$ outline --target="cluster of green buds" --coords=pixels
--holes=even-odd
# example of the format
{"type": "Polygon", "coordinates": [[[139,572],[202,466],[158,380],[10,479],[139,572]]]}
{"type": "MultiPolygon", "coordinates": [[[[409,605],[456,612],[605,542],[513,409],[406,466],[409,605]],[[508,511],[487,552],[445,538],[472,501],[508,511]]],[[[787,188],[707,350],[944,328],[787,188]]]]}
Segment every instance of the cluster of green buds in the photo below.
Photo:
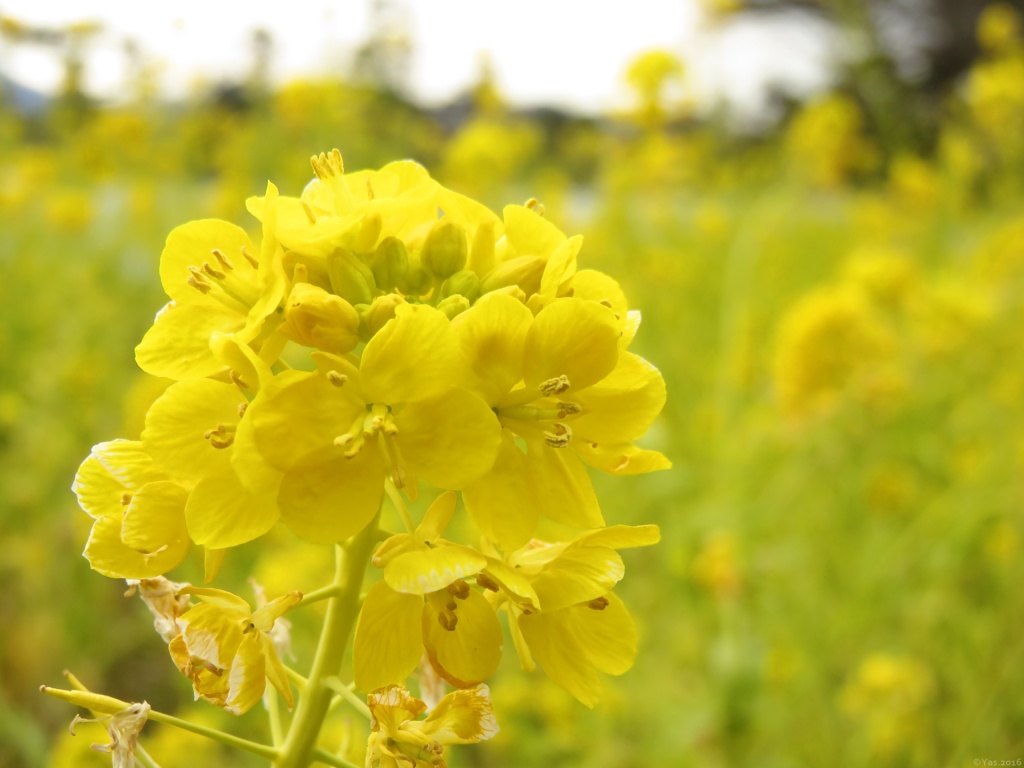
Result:
{"type": "Polygon", "coordinates": [[[149,409],[141,436],[97,444],[73,484],[83,510],[95,519],[84,553],[94,571],[138,585],[176,666],[191,682],[197,697],[239,715],[263,699],[275,707],[279,697],[294,713],[269,746],[220,735],[284,768],[311,763],[351,764],[316,743],[331,702],[341,697],[370,718],[367,766],[444,766],[447,746],[485,740],[497,731],[487,685],[502,655],[503,615],[524,669],[540,668],[588,707],[600,700],[603,674],[621,675],[633,664],[637,640],[633,620],[613,590],[625,573],[619,549],[656,543],[657,526],[607,525],[588,472],[628,476],[670,467],[663,454],[636,446],[664,406],[665,388],[659,370],[629,349],[640,322],[614,278],[577,266],[582,237],[565,237],[535,202],[504,208],[502,216],[440,185],[413,161],[346,175],[338,150],[311,159],[316,177],[297,198],[281,196],[273,185],[246,205],[263,227],[258,247],[243,229],[219,219],[191,222],[172,231],[160,260],[160,279],[170,299],[135,351],[144,372],[174,381],[149,409]],[[214,582],[227,551],[262,537],[280,522],[311,543],[336,546],[339,556],[334,581],[312,596],[292,591],[255,607],[228,591],[167,581],[195,544],[204,550],[206,582],[214,582]],[[316,655],[306,675],[281,661],[289,632],[285,612],[321,599],[330,601],[316,655]],[[380,514],[389,501],[405,531],[390,532],[380,514]],[[458,531],[474,529],[468,541],[448,537],[449,523],[464,508],[458,531]],[[417,523],[410,507],[430,487],[430,506],[417,523]],[[354,680],[338,677],[351,639],[354,680]],[[418,669],[419,699],[404,688],[418,669]]]}

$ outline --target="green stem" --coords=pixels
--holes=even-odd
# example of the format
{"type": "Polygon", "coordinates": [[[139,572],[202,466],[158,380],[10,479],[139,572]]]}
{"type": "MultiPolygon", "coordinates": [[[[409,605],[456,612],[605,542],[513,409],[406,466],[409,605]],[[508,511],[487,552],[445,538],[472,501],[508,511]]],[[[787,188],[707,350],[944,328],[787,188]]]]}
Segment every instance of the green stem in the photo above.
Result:
{"type": "Polygon", "coordinates": [[[279,698],[276,689],[268,685],[266,693],[269,723],[272,743],[275,747],[279,747],[283,740],[283,732],[279,698]]]}
{"type": "Polygon", "coordinates": [[[385,490],[392,503],[400,515],[408,533],[413,533],[416,527],[412,520],[410,513],[400,493],[393,483],[389,479],[385,481],[385,490]]]}
{"type": "Polygon", "coordinates": [[[365,701],[354,693],[354,684],[345,685],[338,677],[329,678],[325,681],[329,688],[336,693],[350,705],[368,719],[372,718],[371,712],[365,701]]]}
{"type": "Polygon", "coordinates": [[[332,754],[321,748],[316,748],[313,752],[313,760],[338,768],[359,768],[358,766],[338,756],[332,754]]]}
{"type": "Polygon", "coordinates": [[[136,744],[134,755],[137,762],[144,768],[160,768],[159,765],[140,744],[136,744]]]}
{"type": "MultiPolygon", "coordinates": [[[[364,574],[376,542],[378,516],[344,546],[338,546],[334,583],[341,591],[339,595],[329,598],[326,616],[305,692],[301,697],[276,764],[276,768],[306,768],[313,759],[322,760],[316,743],[334,693],[326,683],[327,678],[337,675],[358,616],[360,592],[364,574]]],[[[347,767],[349,763],[332,763],[347,767]]]]}
{"type": "Polygon", "coordinates": [[[339,585],[332,584],[304,595],[300,602],[295,607],[301,607],[333,597],[340,595],[339,585]]]}

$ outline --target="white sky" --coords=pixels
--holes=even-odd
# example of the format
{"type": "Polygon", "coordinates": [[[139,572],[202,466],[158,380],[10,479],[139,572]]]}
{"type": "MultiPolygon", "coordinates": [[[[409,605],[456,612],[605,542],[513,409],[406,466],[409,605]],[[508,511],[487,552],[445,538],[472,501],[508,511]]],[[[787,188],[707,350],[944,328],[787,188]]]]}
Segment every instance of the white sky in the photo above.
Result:
{"type": "MultiPolygon", "coordinates": [[[[656,47],[669,49],[687,61],[697,96],[722,95],[747,110],[756,110],[768,82],[783,82],[798,91],[815,90],[825,85],[832,40],[822,29],[789,24],[743,24],[725,34],[710,30],[695,0],[422,0],[399,2],[408,12],[406,26],[413,39],[412,88],[419,100],[436,104],[455,96],[476,78],[481,52],[489,52],[502,91],[512,103],[559,105],[593,113],[624,105],[627,93],[621,78],[628,61],[638,53],[656,47]]],[[[72,21],[99,20],[106,27],[87,60],[87,88],[100,96],[115,96],[125,81],[122,41],[132,37],[161,68],[161,85],[171,95],[182,95],[196,79],[238,78],[248,69],[250,32],[262,26],[274,36],[273,73],[276,81],[345,70],[357,45],[370,33],[370,0],[310,0],[230,2],[226,0],[156,2],[141,0],[0,0],[0,12],[26,23],[53,26],[72,21]]],[[[22,84],[50,91],[60,79],[60,61],[50,52],[30,45],[0,51],[0,66],[22,84]]]]}

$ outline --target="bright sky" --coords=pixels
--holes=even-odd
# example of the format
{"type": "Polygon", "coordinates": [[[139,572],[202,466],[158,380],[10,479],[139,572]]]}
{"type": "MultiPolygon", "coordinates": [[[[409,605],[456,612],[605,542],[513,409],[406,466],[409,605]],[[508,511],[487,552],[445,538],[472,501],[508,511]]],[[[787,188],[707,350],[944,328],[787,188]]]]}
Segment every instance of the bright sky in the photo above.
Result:
{"type": "MultiPolygon", "coordinates": [[[[502,91],[513,103],[559,105],[593,113],[624,105],[626,96],[621,73],[638,52],[657,47],[669,49],[687,61],[697,95],[720,94],[749,110],[757,107],[768,83],[781,82],[798,91],[820,89],[826,81],[832,41],[823,29],[794,24],[744,24],[724,34],[710,29],[695,0],[514,0],[388,0],[406,11],[405,25],[413,40],[412,89],[420,100],[436,104],[454,96],[475,80],[482,52],[489,52],[502,91]]],[[[0,13],[29,24],[57,26],[72,21],[97,20],[106,28],[87,59],[88,90],[105,97],[117,94],[125,80],[123,41],[129,37],[139,42],[149,58],[161,64],[161,83],[168,94],[182,95],[199,76],[209,80],[240,77],[249,66],[251,30],[261,27],[273,32],[273,76],[278,80],[345,70],[357,46],[370,33],[370,0],[291,0],[287,2],[196,0],[157,2],[118,0],[0,0],[0,13]]],[[[60,80],[60,62],[52,53],[34,46],[24,45],[0,51],[0,67],[25,85],[50,91],[60,80]]]]}

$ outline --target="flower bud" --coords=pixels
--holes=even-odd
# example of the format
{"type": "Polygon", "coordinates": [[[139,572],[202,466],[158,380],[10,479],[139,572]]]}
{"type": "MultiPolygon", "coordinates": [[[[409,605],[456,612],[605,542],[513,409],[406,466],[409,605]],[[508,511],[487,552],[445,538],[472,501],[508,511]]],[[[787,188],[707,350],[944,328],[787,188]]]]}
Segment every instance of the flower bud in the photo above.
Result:
{"type": "Polygon", "coordinates": [[[406,247],[402,241],[394,237],[387,237],[380,243],[371,259],[371,268],[378,288],[385,291],[392,291],[401,282],[409,268],[409,261],[406,247]]]}
{"type": "Polygon", "coordinates": [[[421,257],[424,268],[437,277],[446,278],[465,268],[468,256],[468,245],[466,231],[451,219],[443,218],[435,222],[428,233],[423,246],[421,257]]]}
{"type": "Polygon", "coordinates": [[[395,317],[395,311],[397,306],[406,302],[399,294],[387,294],[376,298],[363,314],[363,321],[368,337],[375,334],[391,319],[395,317]]]}
{"type": "Polygon", "coordinates": [[[484,278],[481,288],[482,293],[487,293],[507,286],[516,285],[528,295],[538,292],[546,263],[542,257],[536,256],[523,256],[505,261],[499,264],[489,273],[484,278]]]}
{"type": "Polygon", "coordinates": [[[370,268],[357,257],[348,251],[338,248],[327,257],[327,268],[333,292],[342,297],[351,304],[370,303],[376,294],[376,285],[373,273],[370,268]]]}
{"type": "Polygon", "coordinates": [[[446,280],[441,289],[442,298],[457,295],[463,296],[471,303],[475,301],[479,296],[481,291],[481,282],[479,277],[471,270],[463,270],[456,273],[446,280]]]}
{"type": "Polygon", "coordinates": [[[280,328],[286,337],[305,346],[314,347],[337,354],[343,354],[353,349],[358,341],[359,316],[353,307],[341,297],[331,294],[316,286],[306,283],[296,283],[286,303],[285,321],[280,328]]]}
{"type": "Polygon", "coordinates": [[[421,261],[418,256],[410,258],[409,266],[405,274],[399,282],[398,287],[401,292],[407,295],[416,296],[422,296],[430,292],[433,282],[430,273],[421,265],[421,261]]]}
{"type": "Polygon", "coordinates": [[[444,313],[450,320],[470,308],[470,302],[464,295],[450,295],[437,304],[437,309],[444,313]]]}

